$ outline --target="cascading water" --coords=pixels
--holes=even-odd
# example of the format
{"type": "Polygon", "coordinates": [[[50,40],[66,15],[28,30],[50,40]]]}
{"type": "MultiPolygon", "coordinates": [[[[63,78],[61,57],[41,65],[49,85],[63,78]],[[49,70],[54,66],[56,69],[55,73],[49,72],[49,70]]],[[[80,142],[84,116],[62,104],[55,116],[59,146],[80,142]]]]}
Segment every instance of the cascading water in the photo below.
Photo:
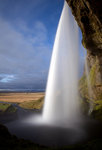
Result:
{"type": "Polygon", "coordinates": [[[92,86],[91,86],[89,74],[90,74],[89,68],[87,63],[87,59],[86,58],[85,65],[85,71],[86,79],[87,83],[88,93],[90,99],[89,104],[90,104],[88,114],[90,115],[93,110],[93,104],[92,97],[93,93],[92,86]]]}
{"type": "Polygon", "coordinates": [[[78,68],[79,64],[78,39],[78,27],[73,16],[72,15],[70,10],[66,1],[65,0],[64,6],[59,23],[56,35],[51,62],[50,67],[47,85],[46,91],[45,100],[43,111],[43,119],[46,123],[47,122],[58,124],[64,123],[67,121],[71,123],[77,120],[78,120],[79,111],[78,98],[78,76],[79,70],[78,68]]]}
{"type": "MultiPolygon", "coordinates": [[[[13,135],[16,135],[17,137],[31,140],[35,143],[39,143],[39,145],[43,145],[53,147],[61,147],[74,144],[81,142],[85,143],[88,138],[88,141],[98,137],[98,138],[102,137],[101,126],[95,122],[91,121],[86,117],[80,115],[78,100],[78,86],[79,74],[79,70],[78,65],[79,67],[78,44],[78,28],[76,23],[72,15],[66,2],[65,2],[58,28],[55,40],[53,51],[50,68],[49,73],[47,86],[44,107],[42,116],[39,111],[34,111],[26,110],[22,109],[17,106],[17,115],[16,113],[17,119],[14,114],[15,120],[14,118],[13,122],[10,116],[10,121],[8,121],[9,117],[5,117],[7,119],[7,123],[5,122],[5,124],[13,135]],[[94,132],[97,128],[97,134],[94,132]]],[[[87,75],[89,75],[89,71],[87,69],[87,75]]],[[[83,147],[81,144],[79,148],[83,147]]],[[[3,122],[5,120],[3,116],[3,122]]]]}

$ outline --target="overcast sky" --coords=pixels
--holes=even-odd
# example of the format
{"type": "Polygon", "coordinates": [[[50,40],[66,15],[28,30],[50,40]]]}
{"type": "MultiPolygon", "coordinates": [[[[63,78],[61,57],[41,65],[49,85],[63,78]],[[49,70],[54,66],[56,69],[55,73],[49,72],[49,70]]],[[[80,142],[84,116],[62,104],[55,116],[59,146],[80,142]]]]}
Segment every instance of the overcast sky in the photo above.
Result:
{"type": "MultiPolygon", "coordinates": [[[[51,55],[55,36],[58,23],[63,6],[64,0],[0,0],[0,89],[43,89],[45,88],[48,72],[51,55]]],[[[83,54],[81,54],[82,63],[83,61],[83,54]]],[[[80,36],[80,42],[81,40],[81,34],[80,36]]]]}

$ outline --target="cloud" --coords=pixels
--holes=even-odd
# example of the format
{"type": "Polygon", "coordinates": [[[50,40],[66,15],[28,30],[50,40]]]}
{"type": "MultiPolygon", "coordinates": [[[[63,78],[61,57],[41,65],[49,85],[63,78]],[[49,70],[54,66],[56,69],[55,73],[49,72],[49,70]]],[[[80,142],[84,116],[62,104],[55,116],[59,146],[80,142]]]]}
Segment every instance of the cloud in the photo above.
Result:
{"type": "Polygon", "coordinates": [[[42,82],[39,80],[46,80],[47,75],[48,71],[51,53],[51,49],[47,43],[47,30],[44,24],[40,21],[36,21],[33,25],[32,27],[28,27],[26,22],[22,21],[19,21],[17,25],[15,26],[9,22],[4,20],[5,19],[0,18],[0,78],[2,75],[2,79],[0,80],[2,83],[0,88],[5,87],[7,81],[9,84],[13,83],[13,87],[14,86],[18,85],[18,83],[23,85],[23,84],[27,83],[28,84],[32,83],[33,84],[37,84],[37,82],[42,82]]]}
{"type": "Polygon", "coordinates": [[[29,37],[30,42],[36,45],[36,44],[39,45],[44,45],[46,40],[47,40],[47,30],[43,23],[39,21],[35,21],[37,22],[35,23],[33,28],[32,31],[31,30],[33,36],[30,38],[29,37]]]}
{"type": "Polygon", "coordinates": [[[0,82],[4,83],[8,83],[9,82],[15,80],[15,79],[14,75],[6,75],[8,74],[4,75],[6,74],[2,75],[1,73],[0,78],[0,82]]]}

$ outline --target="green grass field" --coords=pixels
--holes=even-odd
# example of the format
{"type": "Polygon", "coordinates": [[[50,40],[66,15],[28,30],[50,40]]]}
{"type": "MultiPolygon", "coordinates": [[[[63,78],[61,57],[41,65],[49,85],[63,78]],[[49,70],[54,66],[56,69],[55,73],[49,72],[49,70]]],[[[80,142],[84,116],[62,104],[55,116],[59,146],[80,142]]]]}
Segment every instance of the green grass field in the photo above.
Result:
{"type": "Polygon", "coordinates": [[[11,104],[0,103],[0,110],[1,112],[5,112],[11,105],[11,104]]]}
{"type": "Polygon", "coordinates": [[[40,98],[41,99],[34,101],[36,100],[33,101],[23,102],[19,104],[18,105],[23,108],[28,109],[38,109],[42,108],[44,100],[44,97],[40,98]]]}
{"type": "Polygon", "coordinates": [[[11,105],[13,104],[1,103],[0,104],[0,112],[2,113],[7,112],[11,113],[16,112],[17,109],[16,108],[11,105]]]}
{"type": "Polygon", "coordinates": [[[45,93],[0,93],[0,101],[5,103],[5,104],[1,103],[0,106],[0,110],[3,111],[7,111],[5,110],[9,108],[8,107],[12,108],[10,107],[12,103],[13,105],[14,103],[25,109],[38,109],[42,108],[44,100],[44,97],[45,93]],[[7,104],[8,102],[11,104],[7,104]]]}

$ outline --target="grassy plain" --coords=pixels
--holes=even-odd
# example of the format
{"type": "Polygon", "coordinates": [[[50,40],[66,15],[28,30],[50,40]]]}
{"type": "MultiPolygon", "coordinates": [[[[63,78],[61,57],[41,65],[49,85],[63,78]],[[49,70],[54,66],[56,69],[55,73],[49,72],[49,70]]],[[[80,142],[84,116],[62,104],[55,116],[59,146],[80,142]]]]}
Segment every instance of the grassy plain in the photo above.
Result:
{"type": "MultiPolygon", "coordinates": [[[[15,103],[19,105],[21,107],[27,109],[40,109],[42,106],[43,105],[44,93],[0,93],[0,102],[4,102],[15,103]]],[[[6,107],[9,105],[7,104],[6,106],[6,104],[3,106],[3,103],[1,107],[4,107],[4,106],[6,107]]]]}

